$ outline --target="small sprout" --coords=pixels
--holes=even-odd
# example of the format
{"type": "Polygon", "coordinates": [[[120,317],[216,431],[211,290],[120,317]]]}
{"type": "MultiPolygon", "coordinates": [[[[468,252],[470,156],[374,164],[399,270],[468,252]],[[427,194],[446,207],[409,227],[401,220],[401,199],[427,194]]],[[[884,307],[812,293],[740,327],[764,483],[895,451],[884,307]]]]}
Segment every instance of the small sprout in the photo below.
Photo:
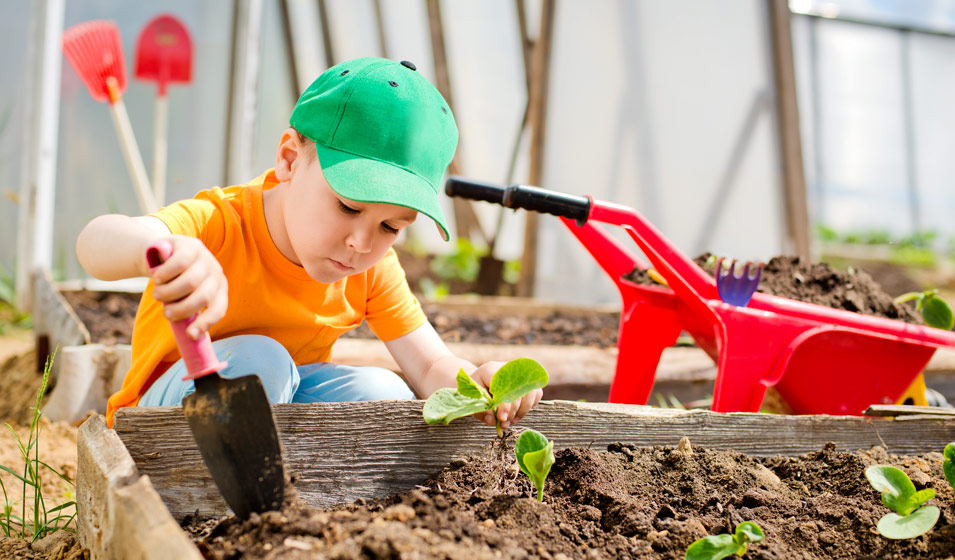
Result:
{"type": "Polygon", "coordinates": [[[742,556],[746,553],[748,542],[757,543],[763,540],[764,534],[761,528],[754,522],[743,522],[737,526],[733,535],[725,534],[707,536],[696,541],[689,546],[685,555],[685,560],[719,560],[734,555],[742,556]]]}
{"type": "Polygon", "coordinates": [[[549,473],[551,468],[555,461],[553,450],[554,444],[542,434],[532,429],[527,429],[520,434],[516,441],[515,452],[519,466],[522,472],[530,478],[537,490],[537,501],[543,501],[543,494],[544,482],[549,473]]]}
{"type": "Polygon", "coordinates": [[[889,539],[903,539],[917,537],[930,530],[938,520],[941,511],[935,506],[923,506],[923,504],[935,496],[935,491],[929,488],[917,491],[908,476],[901,470],[895,467],[882,465],[873,465],[866,469],[865,474],[870,483],[877,491],[882,492],[882,501],[884,505],[894,511],[882,517],[877,525],[878,532],[889,539]]]}
{"type": "MultiPolygon", "coordinates": [[[[446,425],[454,419],[489,410],[496,412],[499,405],[517,400],[531,391],[544,387],[548,382],[548,374],[541,364],[529,358],[520,358],[506,363],[493,376],[490,385],[490,391],[484,389],[462,370],[457,373],[457,389],[445,388],[439,389],[428,398],[423,408],[424,419],[430,425],[441,423],[446,425]]],[[[503,437],[503,432],[498,420],[497,427],[498,435],[503,437]]]]}
{"type": "Polygon", "coordinates": [[[894,301],[897,305],[912,300],[916,300],[916,310],[920,312],[927,325],[945,330],[951,330],[955,324],[955,317],[951,308],[948,303],[937,295],[937,290],[930,290],[923,292],[908,292],[897,297],[894,301]]]}
{"type": "Polygon", "coordinates": [[[955,442],[946,445],[944,452],[943,473],[950,486],[952,486],[955,490],[955,442]]]}

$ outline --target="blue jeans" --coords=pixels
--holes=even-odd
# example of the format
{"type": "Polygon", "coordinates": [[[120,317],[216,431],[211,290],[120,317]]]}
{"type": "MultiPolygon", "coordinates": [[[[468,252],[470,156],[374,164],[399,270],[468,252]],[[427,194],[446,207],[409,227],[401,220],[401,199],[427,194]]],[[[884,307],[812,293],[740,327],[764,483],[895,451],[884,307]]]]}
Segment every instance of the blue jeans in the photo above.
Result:
{"type": "MultiPolygon", "coordinates": [[[[240,335],[212,342],[218,359],[228,362],[228,366],[218,373],[225,378],[234,378],[255,373],[260,379],[271,404],[285,403],[340,402],[397,399],[415,399],[414,394],[398,375],[385,368],[349,366],[325,362],[296,366],[288,351],[274,339],[259,335],[240,335]]],[[[183,360],[179,360],[152,384],[139,400],[138,406],[171,406],[181,404],[184,397],[195,391],[194,382],[181,380],[186,373],[183,360]]]]}

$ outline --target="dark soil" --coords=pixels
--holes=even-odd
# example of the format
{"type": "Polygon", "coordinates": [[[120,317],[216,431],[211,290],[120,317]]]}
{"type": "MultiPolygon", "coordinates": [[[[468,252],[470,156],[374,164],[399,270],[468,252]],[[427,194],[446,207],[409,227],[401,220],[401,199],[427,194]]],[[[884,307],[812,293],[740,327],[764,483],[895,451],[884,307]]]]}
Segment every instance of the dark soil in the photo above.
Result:
{"type": "MultiPolygon", "coordinates": [[[[597,313],[586,310],[556,310],[544,316],[534,317],[478,317],[473,314],[445,308],[438,304],[424,303],[423,307],[431,323],[444,341],[496,344],[531,344],[611,347],[616,345],[619,313],[597,313]]],[[[141,294],[85,291],[64,291],[63,295],[89,330],[93,341],[108,344],[130,344],[133,326],[141,294]]],[[[344,337],[375,338],[366,324],[348,333],[344,337]]]]}
{"type": "MultiPolygon", "coordinates": [[[[616,347],[619,324],[619,313],[599,313],[561,309],[544,316],[516,317],[479,317],[472,313],[449,309],[438,303],[424,303],[424,309],[435,329],[445,341],[493,344],[529,344],[591,346],[605,348],[616,347]]],[[[772,259],[764,269],[759,291],[771,294],[830,307],[921,324],[922,320],[912,307],[897,305],[864,270],[858,269],[842,272],[824,263],[807,263],[796,257],[779,256],[772,259]]],[[[141,295],[129,293],[80,291],[64,291],[63,295],[90,331],[93,341],[109,344],[116,343],[129,344],[136,312],[141,295]]],[[[651,284],[652,280],[644,270],[636,269],[626,277],[637,284],[651,284]]],[[[374,336],[365,324],[347,333],[345,337],[370,338],[374,336]]],[[[897,267],[892,274],[882,269],[883,277],[899,283],[897,267]]],[[[468,293],[467,282],[454,285],[453,293],[468,293]]],[[[424,267],[420,262],[407,267],[409,279],[414,280],[413,271],[424,267]]],[[[696,258],[697,263],[704,266],[709,254],[696,258]]]]}
{"type": "Polygon", "coordinates": [[[389,558],[443,559],[448,558],[552,558],[682,559],[688,544],[709,534],[729,533],[742,521],[756,521],[766,533],[765,541],[750,546],[746,559],[877,558],[890,559],[950,559],[955,548],[955,495],[943,478],[940,452],[914,457],[889,456],[883,448],[854,453],[839,452],[830,445],[818,452],[798,457],[756,458],[729,451],[663,447],[643,448],[618,443],[603,451],[575,448],[557,451],[557,460],[546,483],[544,503],[537,502],[529,482],[509,459],[501,462],[496,450],[481,458],[453,463],[423,486],[392,497],[326,510],[311,509],[300,504],[242,521],[232,517],[189,526],[206,558],[336,558],[340,559],[389,558]],[[881,537],[874,526],[887,511],[863,475],[866,465],[892,464],[906,471],[918,488],[933,488],[938,493],[932,503],[943,512],[932,533],[914,539],[895,541],[881,537]]]}
{"type": "MultiPolygon", "coordinates": [[[[923,324],[923,320],[913,307],[894,304],[892,296],[883,291],[880,285],[864,270],[851,268],[846,271],[840,271],[825,263],[813,263],[795,256],[775,256],[765,265],[758,288],[759,292],[834,308],[875,316],[901,320],[908,323],[923,324]]],[[[638,284],[648,285],[654,283],[646,271],[636,268],[624,278],[638,284]]],[[[693,260],[712,276],[716,266],[707,264],[711,254],[706,253],[693,260]]]]}

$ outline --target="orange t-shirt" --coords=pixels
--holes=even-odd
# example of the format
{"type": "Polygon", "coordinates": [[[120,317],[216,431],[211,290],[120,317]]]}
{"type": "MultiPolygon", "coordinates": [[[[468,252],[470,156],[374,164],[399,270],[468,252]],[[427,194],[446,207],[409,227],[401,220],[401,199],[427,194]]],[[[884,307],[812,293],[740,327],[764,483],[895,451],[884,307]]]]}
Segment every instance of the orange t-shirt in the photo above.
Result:
{"type": "MultiPolygon", "coordinates": [[[[411,293],[393,248],[374,267],[331,284],[324,284],[310,278],[303,268],[284,258],[269,236],[264,214],[262,191],[274,187],[278,182],[272,169],[245,185],[201,191],[194,199],[177,202],[152,214],[164,222],[172,233],[198,237],[218,260],[228,281],[229,305],[225,317],[210,329],[212,340],[243,334],[261,334],[275,339],[287,349],[297,365],[329,361],[333,343],[346,331],[356,328],[364,319],[380,340],[388,341],[408,333],[425,323],[426,318],[417,299],[411,293]]],[[[107,419],[112,426],[113,415],[118,408],[135,405],[151,383],[180,358],[169,324],[162,311],[162,305],[153,298],[151,281],[141,299],[132,336],[132,362],[121,389],[108,400],[107,419]]]]}

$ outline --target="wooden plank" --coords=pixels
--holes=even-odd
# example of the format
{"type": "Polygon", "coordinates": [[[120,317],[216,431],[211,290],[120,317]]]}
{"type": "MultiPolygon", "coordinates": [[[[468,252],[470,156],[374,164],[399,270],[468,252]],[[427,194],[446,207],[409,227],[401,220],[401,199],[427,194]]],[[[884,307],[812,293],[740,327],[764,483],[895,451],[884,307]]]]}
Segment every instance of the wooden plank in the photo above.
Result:
{"type": "Polygon", "coordinates": [[[872,405],[863,413],[867,416],[884,417],[896,417],[918,415],[941,416],[955,418],[955,409],[926,406],[904,405],[872,405]]]}
{"type": "Polygon", "coordinates": [[[104,559],[181,560],[200,560],[203,556],[166,510],[147,477],[141,476],[127,450],[114,431],[107,428],[104,416],[93,416],[81,426],[78,435],[77,514],[77,530],[80,542],[89,549],[93,558],[104,559]]]}
{"type": "MultiPolygon", "coordinates": [[[[380,401],[376,402],[277,405],[273,408],[284,447],[287,468],[304,502],[319,507],[406,491],[421,483],[453,460],[485,452],[495,437],[494,429],[466,418],[445,426],[426,426],[421,417],[422,401],[380,401]]],[[[522,426],[537,429],[555,441],[557,447],[594,446],[601,448],[612,442],[627,442],[642,446],[675,445],[685,435],[695,444],[718,449],[730,449],[756,456],[795,455],[819,450],[829,441],[842,450],[864,449],[884,444],[891,453],[917,453],[943,449],[955,436],[955,419],[918,416],[900,419],[824,416],[797,416],[660,409],[630,405],[544,401],[522,422],[522,426]]],[[[176,519],[197,511],[202,515],[220,515],[227,510],[203,465],[180,407],[123,408],[117,413],[114,427],[132,455],[140,472],[148,476],[176,519]]]]}

